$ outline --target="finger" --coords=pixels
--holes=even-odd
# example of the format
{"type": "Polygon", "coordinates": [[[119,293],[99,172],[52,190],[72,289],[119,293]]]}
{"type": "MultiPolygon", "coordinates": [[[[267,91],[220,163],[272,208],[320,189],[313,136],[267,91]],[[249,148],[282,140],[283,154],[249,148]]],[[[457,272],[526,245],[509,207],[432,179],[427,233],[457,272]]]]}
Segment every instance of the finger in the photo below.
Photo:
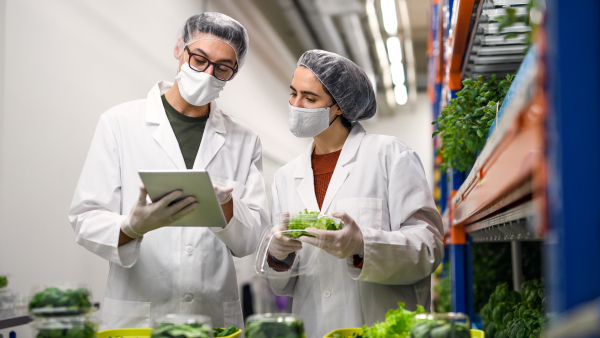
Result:
{"type": "Polygon", "coordinates": [[[233,189],[232,187],[224,186],[215,186],[217,185],[213,186],[214,190],[218,192],[219,191],[223,192],[224,193],[230,193],[234,190],[233,189]]]}
{"type": "Polygon", "coordinates": [[[168,216],[172,215],[176,213],[186,207],[196,202],[195,198],[193,196],[189,196],[177,202],[170,206],[165,207],[165,211],[168,216]]]}
{"type": "Polygon", "coordinates": [[[182,196],[183,192],[181,190],[177,190],[172,192],[165,196],[155,203],[157,208],[162,208],[166,206],[172,202],[176,199],[182,196]]]}
{"type": "Polygon", "coordinates": [[[328,239],[332,237],[332,234],[329,233],[333,231],[330,231],[317,229],[309,227],[305,229],[306,232],[320,239],[325,240],[323,239],[328,239]]]}
{"type": "Polygon", "coordinates": [[[323,247],[323,241],[317,238],[315,238],[307,236],[303,236],[298,239],[301,241],[301,242],[312,245],[318,247],[323,247]]]}
{"type": "Polygon", "coordinates": [[[333,212],[332,215],[333,216],[340,219],[346,224],[348,224],[354,221],[347,213],[343,212],[333,212]]]}
{"type": "Polygon", "coordinates": [[[294,252],[299,250],[302,249],[302,243],[298,242],[300,244],[294,245],[285,245],[281,243],[275,242],[274,242],[269,246],[269,250],[273,250],[281,252],[294,252]]]}
{"type": "Polygon", "coordinates": [[[138,204],[142,205],[146,205],[147,192],[144,186],[145,185],[140,185],[140,196],[139,194],[138,204]]]}
{"type": "Polygon", "coordinates": [[[171,214],[171,218],[174,220],[177,220],[182,218],[190,214],[197,208],[199,204],[196,202],[189,205],[188,205],[172,215],[171,214]]]}

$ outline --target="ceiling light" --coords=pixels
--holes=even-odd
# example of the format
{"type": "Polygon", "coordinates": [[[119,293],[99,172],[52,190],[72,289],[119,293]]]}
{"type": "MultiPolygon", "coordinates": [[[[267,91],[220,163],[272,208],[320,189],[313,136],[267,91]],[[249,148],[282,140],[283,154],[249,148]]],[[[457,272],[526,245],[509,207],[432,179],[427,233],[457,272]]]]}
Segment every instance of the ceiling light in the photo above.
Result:
{"type": "Polygon", "coordinates": [[[395,0],[381,0],[381,8],[383,19],[384,27],[386,31],[389,35],[396,35],[398,27],[398,20],[396,12],[396,5],[395,0]]]}
{"type": "Polygon", "coordinates": [[[386,42],[387,46],[388,56],[391,64],[400,63],[402,60],[402,52],[400,40],[398,37],[389,37],[386,42]]]}
{"type": "Polygon", "coordinates": [[[402,63],[396,63],[391,65],[391,72],[393,84],[397,86],[402,85],[405,83],[405,77],[404,68],[402,63]]]}
{"type": "Polygon", "coordinates": [[[396,102],[399,105],[403,105],[407,103],[408,99],[407,89],[405,85],[395,86],[394,90],[396,102]]]}

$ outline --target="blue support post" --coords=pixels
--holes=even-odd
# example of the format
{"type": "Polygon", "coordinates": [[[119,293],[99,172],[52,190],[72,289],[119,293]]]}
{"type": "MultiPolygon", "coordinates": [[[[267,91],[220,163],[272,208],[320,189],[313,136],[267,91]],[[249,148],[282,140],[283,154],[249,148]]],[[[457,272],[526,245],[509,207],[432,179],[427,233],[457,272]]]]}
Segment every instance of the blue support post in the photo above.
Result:
{"type": "Polygon", "coordinates": [[[548,152],[549,175],[548,192],[549,230],[546,243],[547,255],[545,268],[548,285],[550,308],[552,312],[559,314],[585,302],[600,297],[600,271],[598,264],[600,257],[600,214],[598,210],[600,203],[600,138],[599,134],[600,118],[598,99],[600,88],[600,23],[597,16],[600,11],[600,0],[583,0],[576,3],[558,0],[547,0],[546,31],[548,49],[546,63],[548,106],[548,152]]]}
{"type": "Polygon", "coordinates": [[[451,297],[452,307],[452,311],[455,312],[467,313],[467,291],[466,268],[465,260],[466,254],[466,245],[462,244],[451,244],[449,247],[450,255],[451,277],[451,286],[452,292],[451,297]]]}

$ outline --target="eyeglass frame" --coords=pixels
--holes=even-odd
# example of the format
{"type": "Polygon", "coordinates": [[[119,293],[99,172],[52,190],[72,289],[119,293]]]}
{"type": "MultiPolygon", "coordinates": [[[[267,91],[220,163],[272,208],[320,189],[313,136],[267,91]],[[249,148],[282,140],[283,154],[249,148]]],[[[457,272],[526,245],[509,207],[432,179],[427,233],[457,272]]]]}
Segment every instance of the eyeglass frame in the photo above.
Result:
{"type": "Polygon", "coordinates": [[[212,75],[216,78],[221,81],[228,81],[232,80],[235,75],[238,71],[237,69],[238,65],[236,61],[236,63],[235,68],[221,63],[211,62],[208,58],[200,54],[192,53],[186,45],[184,49],[188,52],[189,57],[188,58],[188,64],[191,69],[197,72],[203,72],[207,69],[212,65],[213,65],[213,70],[212,75]],[[215,73],[216,66],[223,66],[228,68],[232,70],[233,72],[230,77],[226,80],[221,79],[216,76],[215,73]],[[192,67],[191,62],[191,57],[193,56],[197,56],[202,58],[206,60],[208,64],[207,65],[203,70],[195,69],[197,68],[192,67]]]}

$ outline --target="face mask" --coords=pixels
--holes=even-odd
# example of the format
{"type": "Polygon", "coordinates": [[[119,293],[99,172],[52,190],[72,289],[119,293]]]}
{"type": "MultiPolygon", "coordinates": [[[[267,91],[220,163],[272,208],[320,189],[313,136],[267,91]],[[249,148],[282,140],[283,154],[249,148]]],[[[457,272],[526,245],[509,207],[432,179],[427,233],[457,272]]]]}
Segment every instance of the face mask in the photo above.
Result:
{"type": "Polygon", "coordinates": [[[227,81],[222,81],[209,74],[192,70],[187,62],[182,65],[179,73],[175,78],[178,84],[179,93],[185,101],[194,106],[203,106],[208,104],[220,96],[219,94],[223,89],[227,81]]]}
{"type": "Polygon", "coordinates": [[[340,115],[338,115],[329,123],[329,117],[330,107],[316,108],[305,108],[295,107],[288,103],[289,111],[289,130],[297,137],[302,138],[315,137],[327,129],[335,120],[340,115]]]}

